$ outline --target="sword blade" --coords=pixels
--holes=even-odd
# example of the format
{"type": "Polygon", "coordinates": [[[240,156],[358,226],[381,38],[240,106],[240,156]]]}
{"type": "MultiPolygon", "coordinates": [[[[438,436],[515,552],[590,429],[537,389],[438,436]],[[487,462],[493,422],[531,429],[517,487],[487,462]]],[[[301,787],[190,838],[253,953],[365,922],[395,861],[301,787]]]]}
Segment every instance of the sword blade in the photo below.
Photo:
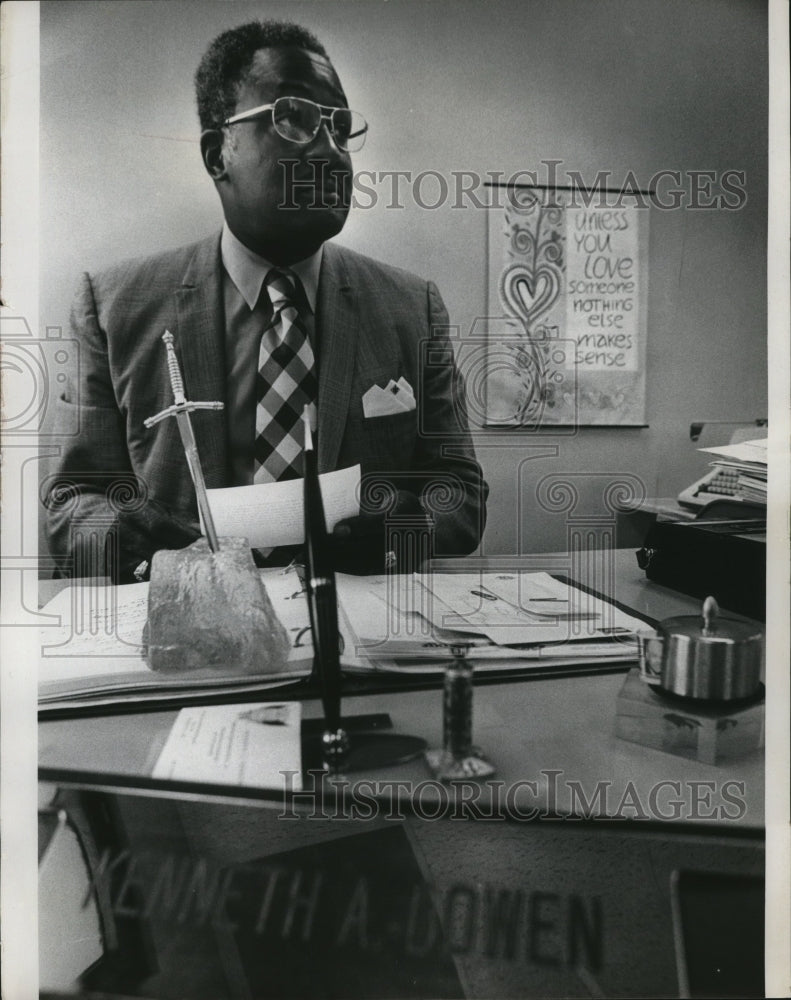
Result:
{"type": "Polygon", "coordinates": [[[176,412],[177,423],[192,480],[195,487],[197,502],[211,551],[216,553],[219,549],[219,543],[208,499],[206,487],[189,412],[185,410],[176,412]]]}

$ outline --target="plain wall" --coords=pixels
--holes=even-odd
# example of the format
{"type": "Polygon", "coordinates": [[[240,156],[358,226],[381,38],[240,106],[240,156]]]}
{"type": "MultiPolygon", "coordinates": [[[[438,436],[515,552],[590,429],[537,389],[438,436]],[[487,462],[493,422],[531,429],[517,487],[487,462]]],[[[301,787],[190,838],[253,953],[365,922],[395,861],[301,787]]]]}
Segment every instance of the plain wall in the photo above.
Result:
{"type": "MultiPolygon", "coordinates": [[[[650,210],[646,428],[581,428],[573,434],[533,434],[516,429],[484,433],[477,446],[491,490],[485,554],[566,549],[567,515],[544,511],[536,499],[536,483],[547,474],[572,475],[586,515],[604,514],[602,483],[621,472],[639,477],[649,495],[672,496],[707,468],[688,436],[692,420],[740,420],[766,416],[767,25],[765,3],[746,0],[506,0],[379,0],[295,2],[43,3],[41,19],[41,326],[65,326],[78,272],[198,239],[221,225],[219,202],[201,164],[191,79],[203,50],[218,32],[256,16],[287,17],[314,29],[329,50],[352,107],[361,109],[372,125],[368,143],[354,158],[356,170],[466,171],[539,172],[547,159],[590,180],[608,169],[617,188],[630,170],[643,186],[660,170],[745,171],[747,202],[738,210],[650,210]]],[[[486,211],[472,207],[426,210],[405,195],[403,209],[389,208],[388,186],[375,207],[355,210],[338,242],[435,280],[463,337],[486,312],[486,211]]]]}

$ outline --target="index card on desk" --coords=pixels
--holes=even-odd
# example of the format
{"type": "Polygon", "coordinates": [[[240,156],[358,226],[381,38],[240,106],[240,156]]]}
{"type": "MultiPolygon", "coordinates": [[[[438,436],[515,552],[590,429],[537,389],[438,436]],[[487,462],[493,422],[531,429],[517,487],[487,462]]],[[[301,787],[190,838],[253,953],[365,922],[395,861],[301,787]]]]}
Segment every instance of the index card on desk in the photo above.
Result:
{"type": "Polygon", "coordinates": [[[190,707],[180,711],[154,768],[152,778],[245,787],[283,789],[283,771],[293,772],[293,790],[301,791],[301,749],[300,736],[301,704],[296,702],[190,707]]]}

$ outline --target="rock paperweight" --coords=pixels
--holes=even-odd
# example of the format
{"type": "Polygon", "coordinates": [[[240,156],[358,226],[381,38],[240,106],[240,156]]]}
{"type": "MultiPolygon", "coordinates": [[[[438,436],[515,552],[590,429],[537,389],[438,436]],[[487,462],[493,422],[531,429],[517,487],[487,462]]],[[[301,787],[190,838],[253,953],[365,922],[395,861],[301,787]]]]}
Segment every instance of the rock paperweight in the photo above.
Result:
{"type": "Polygon", "coordinates": [[[277,615],[255,566],[247,539],[222,537],[218,552],[212,553],[204,537],[182,550],[160,550],[153,556],[144,642],[147,646],[147,661],[154,671],[173,674],[199,671],[227,672],[271,675],[285,669],[291,640],[277,615]]]}

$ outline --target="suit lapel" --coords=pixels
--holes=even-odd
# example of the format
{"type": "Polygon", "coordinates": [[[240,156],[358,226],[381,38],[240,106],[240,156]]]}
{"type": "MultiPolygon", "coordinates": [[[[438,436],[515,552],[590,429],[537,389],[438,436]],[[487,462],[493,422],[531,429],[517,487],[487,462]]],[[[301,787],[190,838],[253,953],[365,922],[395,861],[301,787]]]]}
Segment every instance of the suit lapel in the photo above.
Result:
{"type": "Polygon", "coordinates": [[[348,413],[359,324],[359,316],[355,293],[349,282],[341,251],[331,244],[325,244],[322,263],[317,305],[317,337],[319,345],[318,462],[320,472],[333,471],[338,456],[348,413]]]}
{"type": "MultiPolygon", "coordinates": [[[[178,330],[174,332],[188,399],[192,401],[222,401],[227,408],[224,335],[224,311],[222,299],[221,262],[218,235],[199,244],[185,272],[181,287],[175,293],[178,330]]],[[[191,416],[207,488],[227,486],[227,419],[225,411],[199,411],[191,416]]]]}

